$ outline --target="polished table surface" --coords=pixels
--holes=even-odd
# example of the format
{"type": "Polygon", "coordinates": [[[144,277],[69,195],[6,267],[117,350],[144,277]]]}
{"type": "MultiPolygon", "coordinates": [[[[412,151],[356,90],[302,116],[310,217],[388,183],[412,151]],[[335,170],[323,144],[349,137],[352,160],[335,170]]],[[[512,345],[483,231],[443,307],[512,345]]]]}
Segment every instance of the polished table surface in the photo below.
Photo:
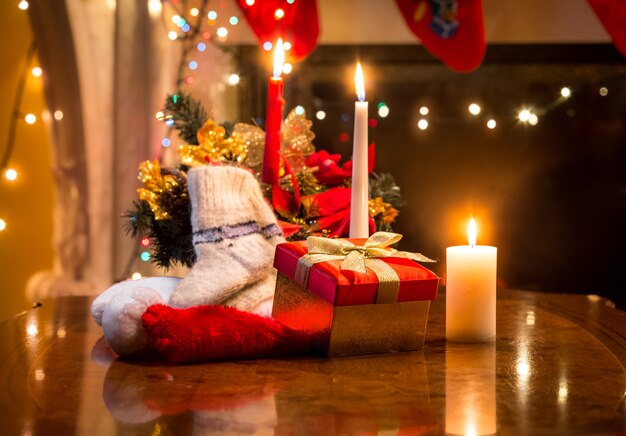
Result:
{"type": "Polygon", "coordinates": [[[308,357],[200,364],[179,366],[116,360],[100,337],[102,332],[88,314],[90,299],[77,297],[45,301],[43,305],[0,324],[0,435],[14,435],[214,434],[486,434],[626,434],[626,313],[613,308],[608,301],[596,296],[545,294],[519,291],[498,291],[496,344],[457,344],[444,341],[445,295],[442,291],[431,307],[425,348],[417,352],[329,359],[308,357]]]}

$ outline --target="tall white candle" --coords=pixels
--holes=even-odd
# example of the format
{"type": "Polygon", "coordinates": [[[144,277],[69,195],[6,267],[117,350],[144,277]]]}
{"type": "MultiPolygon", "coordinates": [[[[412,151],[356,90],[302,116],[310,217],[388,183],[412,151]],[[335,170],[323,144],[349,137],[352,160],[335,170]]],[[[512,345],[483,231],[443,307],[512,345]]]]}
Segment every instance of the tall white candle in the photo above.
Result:
{"type": "Polygon", "coordinates": [[[463,342],[482,342],[495,340],[496,332],[496,285],[497,251],[496,247],[476,245],[476,224],[472,218],[468,227],[469,246],[456,246],[447,248],[446,287],[446,336],[448,340],[463,342]]]}
{"type": "Polygon", "coordinates": [[[369,198],[368,185],[368,103],[365,99],[364,80],[361,66],[358,62],[355,75],[355,82],[358,100],[355,104],[354,135],[353,139],[352,170],[352,187],[350,217],[350,225],[349,236],[352,238],[366,238],[369,236],[368,213],[368,202],[369,198]]]}

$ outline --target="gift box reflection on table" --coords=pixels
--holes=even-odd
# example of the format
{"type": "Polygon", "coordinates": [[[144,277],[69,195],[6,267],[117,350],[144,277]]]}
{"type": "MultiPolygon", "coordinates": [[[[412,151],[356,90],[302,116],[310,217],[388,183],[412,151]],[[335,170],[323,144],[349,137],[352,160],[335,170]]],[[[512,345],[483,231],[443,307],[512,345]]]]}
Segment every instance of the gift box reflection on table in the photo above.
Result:
{"type": "Polygon", "coordinates": [[[315,358],[284,360],[264,360],[177,366],[144,365],[116,360],[111,363],[104,381],[103,394],[105,404],[120,426],[132,430],[190,431],[194,434],[209,431],[263,434],[285,433],[292,434],[306,433],[343,434],[347,433],[376,434],[382,431],[392,431],[404,434],[419,434],[434,431],[437,421],[435,409],[430,403],[426,368],[423,353],[402,353],[393,355],[382,355],[341,359],[323,359],[315,358]]]}
{"type": "Polygon", "coordinates": [[[446,351],[445,366],[445,429],[446,433],[468,435],[494,434],[496,430],[496,352],[494,343],[480,344],[456,344],[448,343],[446,351]]]}

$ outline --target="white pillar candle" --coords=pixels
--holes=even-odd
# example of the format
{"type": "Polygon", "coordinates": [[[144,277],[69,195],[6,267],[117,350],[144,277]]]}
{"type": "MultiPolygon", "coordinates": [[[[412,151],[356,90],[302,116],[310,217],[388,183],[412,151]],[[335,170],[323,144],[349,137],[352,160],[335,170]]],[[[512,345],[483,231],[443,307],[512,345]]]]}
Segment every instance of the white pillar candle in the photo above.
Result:
{"type": "Polygon", "coordinates": [[[369,238],[368,207],[369,194],[368,189],[368,103],[365,99],[364,80],[360,63],[358,63],[356,68],[355,81],[358,100],[355,104],[354,135],[353,139],[352,170],[352,185],[349,238],[369,238]]]}
{"type": "Polygon", "coordinates": [[[446,338],[451,341],[466,342],[482,342],[495,340],[496,332],[496,285],[497,251],[496,247],[476,245],[476,225],[472,218],[468,227],[469,246],[456,246],[447,248],[446,287],[446,338]]]}

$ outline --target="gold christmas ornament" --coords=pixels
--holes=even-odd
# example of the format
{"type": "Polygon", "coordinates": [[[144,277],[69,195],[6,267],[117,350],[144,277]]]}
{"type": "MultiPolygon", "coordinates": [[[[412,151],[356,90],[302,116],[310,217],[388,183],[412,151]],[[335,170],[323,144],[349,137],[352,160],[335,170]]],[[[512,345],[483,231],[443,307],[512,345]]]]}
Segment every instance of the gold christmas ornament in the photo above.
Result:
{"type": "Polygon", "coordinates": [[[311,131],[312,122],[306,118],[306,111],[293,109],[289,113],[283,123],[281,130],[281,152],[283,156],[296,173],[302,170],[306,165],[306,158],[316,151],[312,142],[316,135],[311,131]]]}
{"type": "Polygon", "coordinates": [[[226,133],[225,128],[212,120],[208,120],[200,129],[197,134],[199,145],[180,145],[179,150],[181,155],[182,163],[189,166],[193,166],[206,165],[212,161],[219,162],[232,162],[240,164],[247,158],[248,146],[244,138],[239,135],[233,135],[225,139],[226,133]]]}
{"type": "Polygon", "coordinates": [[[374,218],[379,216],[383,224],[390,225],[394,222],[399,212],[390,204],[383,201],[382,197],[377,197],[373,199],[370,199],[368,203],[368,208],[370,217],[374,218]]]}
{"type": "Polygon", "coordinates": [[[144,187],[138,189],[139,199],[148,203],[154,215],[156,220],[162,220],[171,218],[167,212],[161,205],[162,194],[179,185],[175,175],[168,174],[162,175],[160,166],[158,161],[143,161],[139,167],[139,179],[143,184],[144,187]]]}

